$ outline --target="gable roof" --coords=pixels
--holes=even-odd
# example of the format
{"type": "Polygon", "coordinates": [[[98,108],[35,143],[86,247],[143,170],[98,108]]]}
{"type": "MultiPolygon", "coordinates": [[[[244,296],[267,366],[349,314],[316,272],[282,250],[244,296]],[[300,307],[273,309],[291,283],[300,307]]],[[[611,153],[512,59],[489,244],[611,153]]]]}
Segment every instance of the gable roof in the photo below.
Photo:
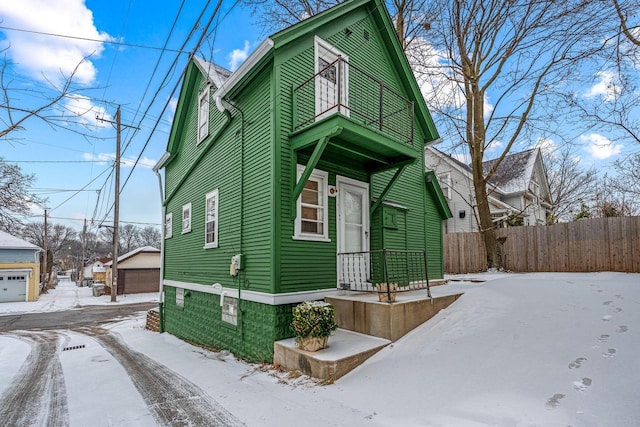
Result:
{"type": "Polygon", "coordinates": [[[0,249],[30,249],[39,251],[43,250],[40,247],[3,231],[0,231],[0,249]]]}
{"type": "Polygon", "coordinates": [[[194,56],[193,59],[194,62],[199,68],[204,75],[208,77],[208,80],[214,84],[216,88],[220,88],[229,78],[233,74],[230,70],[218,65],[207,61],[200,57],[194,56]]]}
{"type": "MultiPolygon", "coordinates": [[[[527,190],[527,185],[533,174],[535,163],[539,154],[539,149],[536,148],[512,154],[506,155],[488,182],[493,186],[500,187],[503,191],[511,193],[516,192],[523,192],[527,190]]],[[[483,162],[483,173],[486,175],[496,163],[498,159],[494,159],[483,162]]]]}
{"type": "MultiPolygon", "coordinates": [[[[149,246],[144,246],[131,251],[118,257],[118,262],[121,262],[125,260],[133,257],[141,253],[160,253],[159,249],[149,246]]],[[[113,263],[112,259],[111,261],[105,263],[103,264],[110,267],[113,263]]]]}

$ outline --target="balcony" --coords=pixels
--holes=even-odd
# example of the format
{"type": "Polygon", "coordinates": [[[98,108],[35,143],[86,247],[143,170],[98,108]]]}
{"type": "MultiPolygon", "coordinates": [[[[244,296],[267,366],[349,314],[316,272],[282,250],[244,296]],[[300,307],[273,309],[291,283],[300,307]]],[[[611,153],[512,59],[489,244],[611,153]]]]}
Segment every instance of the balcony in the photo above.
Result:
{"type": "Polygon", "coordinates": [[[399,164],[414,161],[420,154],[414,145],[414,104],[384,83],[360,68],[339,57],[334,62],[322,64],[323,68],[293,90],[293,132],[290,136],[293,149],[299,152],[312,152],[315,145],[321,139],[327,137],[327,143],[324,156],[353,164],[359,164],[366,170],[373,171],[395,167],[399,164]]]}

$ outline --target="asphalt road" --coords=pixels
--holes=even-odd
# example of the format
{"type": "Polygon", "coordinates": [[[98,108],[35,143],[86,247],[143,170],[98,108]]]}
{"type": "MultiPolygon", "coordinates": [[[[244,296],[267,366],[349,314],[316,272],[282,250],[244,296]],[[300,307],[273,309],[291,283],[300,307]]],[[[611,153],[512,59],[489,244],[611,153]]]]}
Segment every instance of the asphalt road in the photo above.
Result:
{"type": "Polygon", "coordinates": [[[112,320],[115,321],[128,317],[137,312],[145,311],[158,305],[154,302],[146,302],[133,304],[108,306],[110,305],[94,306],[89,306],[76,309],[62,311],[41,313],[34,313],[0,316],[0,332],[7,332],[19,330],[36,330],[67,329],[82,326],[92,326],[107,322],[112,320]]]}

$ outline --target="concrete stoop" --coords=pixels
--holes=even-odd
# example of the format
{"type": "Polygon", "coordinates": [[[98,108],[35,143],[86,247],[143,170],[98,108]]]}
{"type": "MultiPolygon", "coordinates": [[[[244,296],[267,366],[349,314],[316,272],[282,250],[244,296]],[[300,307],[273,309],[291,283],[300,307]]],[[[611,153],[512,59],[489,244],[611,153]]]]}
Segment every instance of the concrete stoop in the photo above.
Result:
{"type": "Polygon", "coordinates": [[[327,348],[314,352],[303,351],[298,348],[294,338],[285,339],[274,343],[274,364],[290,371],[297,370],[309,376],[331,382],[345,375],[392,341],[342,329],[336,329],[329,338],[327,348]]]}
{"type": "Polygon", "coordinates": [[[447,295],[428,299],[423,291],[417,293],[398,293],[397,301],[391,304],[378,302],[377,294],[351,294],[339,296],[326,297],[325,300],[334,306],[337,322],[340,328],[330,336],[327,348],[314,352],[309,352],[298,349],[294,338],[285,339],[274,343],[274,364],[289,370],[298,370],[307,375],[324,380],[331,381],[336,380],[352,370],[388,344],[397,340],[413,329],[427,321],[459,298],[461,294],[447,295]]]}

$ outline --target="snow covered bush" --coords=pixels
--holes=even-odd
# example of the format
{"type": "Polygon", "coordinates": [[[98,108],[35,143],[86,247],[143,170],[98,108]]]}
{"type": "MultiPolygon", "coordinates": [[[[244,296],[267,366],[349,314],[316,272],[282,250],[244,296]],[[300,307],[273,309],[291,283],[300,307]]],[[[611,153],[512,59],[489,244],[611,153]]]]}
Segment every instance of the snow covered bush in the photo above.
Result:
{"type": "Polygon", "coordinates": [[[328,337],[338,326],[335,321],[334,307],[330,303],[315,301],[306,301],[299,304],[293,308],[293,319],[291,325],[291,329],[297,338],[314,337],[328,337]]]}

